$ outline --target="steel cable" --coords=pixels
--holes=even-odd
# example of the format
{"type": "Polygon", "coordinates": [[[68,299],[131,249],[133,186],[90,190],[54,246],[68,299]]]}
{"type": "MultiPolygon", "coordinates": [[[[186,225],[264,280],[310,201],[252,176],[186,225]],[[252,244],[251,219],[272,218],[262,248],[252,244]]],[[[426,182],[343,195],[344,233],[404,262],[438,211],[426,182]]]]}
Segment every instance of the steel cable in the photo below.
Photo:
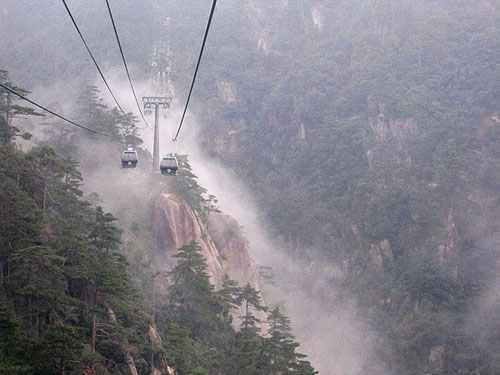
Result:
{"type": "Polygon", "coordinates": [[[215,11],[217,0],[213,0],[212,6],[209,17],[206,29],[201,48],[196,67],[190,89],[187,99],[186,103],[180,123],[175,137],[173,140],[174,142],[177,141],[181,128],[182,128],[189,104],[195,83],[200,65],[206,43],[212,21],[215,11]]]}
{"type": "Polygon", "coordinates": [[[125,69],[127,74],[128,80],[134,96],[137,107],[145,124],[150,128],[150,127],[144,116],[138,101],[137,97],[131,78],[126,60],[124,54],[120,39],[118,33],[110,5],[108,0],[106,0],[108,11],[113,27],[115,35],[120,52],[125,69]]]}
{"type": "Polygon", "coordinates": [[[104,75],[93,54],[90,49],[77,24],[65,0],[62,0],[63,3],[69,16],[85,47],[101,77],[106,87],[110,93],[117,106],[124,116],[129,123],[135,126],[134,122],[128,116],[118,101],[104,75]]]}
{"type": "Polygon", "coordinates": [[[117,139],[120,137],[100,132],[89,128],[79,124],[71,120],[70,120],[63,116],[58,114],[55,112],[29,99],[28,98],[5,85],[0,83],[0,87],[9,92],[28,102],[33,105],[53,115],[58,118],[71,124],[78,127],[90,132],[104,136],[117,139]]]}

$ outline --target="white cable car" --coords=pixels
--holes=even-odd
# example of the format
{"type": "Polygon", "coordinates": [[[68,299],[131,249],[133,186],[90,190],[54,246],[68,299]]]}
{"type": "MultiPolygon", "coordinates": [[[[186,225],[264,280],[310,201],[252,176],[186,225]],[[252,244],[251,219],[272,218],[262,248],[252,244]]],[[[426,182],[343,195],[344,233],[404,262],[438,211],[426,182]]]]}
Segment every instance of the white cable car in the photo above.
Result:
{"type": "Polygon", "coordinates": [[[132,149],[128,149],[125,151],[123,151],[121,159],[122,167],[123,168],[136,168],[136,167],[138,163],[138,155],[136,151],[132,149]]]}
{"type": "Polygon", "coordinates": [[[163,176],[164,175],[177,175],[178,168],[178,164],[177,159],[174,155],[170,154],[171,155],[164,156],[160,163],[160,170],[163,176]]]}

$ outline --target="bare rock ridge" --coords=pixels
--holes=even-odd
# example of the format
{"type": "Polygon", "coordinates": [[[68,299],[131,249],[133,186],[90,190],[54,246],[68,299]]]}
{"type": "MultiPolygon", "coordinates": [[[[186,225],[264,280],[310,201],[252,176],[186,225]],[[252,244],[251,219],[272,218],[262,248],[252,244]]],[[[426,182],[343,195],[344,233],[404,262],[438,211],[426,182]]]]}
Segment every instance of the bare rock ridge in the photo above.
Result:
{"type": "MultiPolygon", "coordinates": [[[[249,250],[237,221],[230,216],[222,213],[209,212],[208,225],[205,225],[195,211],[172,194],[163,194],[158,199],[156,204],[155,221],[157,237],[162,248],[155,256],[156,270],[162,275],[156,279],[156,288],[159,293],[165,292],[168,282],[165,274],[175,266],[175,258],[173,258],[179,248],[193,240],[200,244],[202,253],[207,258],[208,272],[212,282],[218,290],[221,286],[223,278],[226,274],[243,286],[249,283],[254,289],[259,290],[258,280],[254,265],[249,254],[249,250]]],[[[254,312],[257,318],[265,321],[265,315],[261,312],[254,312]]],[[[235,312],[234,317],[238,318],[242,312],[235,312]]]]}

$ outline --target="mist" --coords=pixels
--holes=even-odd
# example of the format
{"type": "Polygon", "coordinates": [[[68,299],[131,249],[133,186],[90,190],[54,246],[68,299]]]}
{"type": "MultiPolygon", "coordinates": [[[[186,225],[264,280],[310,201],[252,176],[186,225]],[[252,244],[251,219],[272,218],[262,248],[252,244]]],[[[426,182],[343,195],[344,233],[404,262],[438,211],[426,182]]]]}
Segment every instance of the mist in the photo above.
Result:
{"type": "MultiPolygon", "coordinates": [[[[260,266],[273,268],[274,283],[260,286],[270,307],[278,305],[291,317],[294,333],[301,345],[299,350],[307,354],[313,365],[323,375],[355,375],[361,373],[367,363],[372,363],[372,375],[390,375],[374,357],[371,344],[375,338],[366,325],[356,318],[356,309],[353,303],[342,302],[334,296],[338,293],[330,288],[332,280],[342,278],[342,272],[329,262],[318,259],[309,263],[293,257],[282,241],[272,237],[267,229],[268,225],[258,199],[238,177],[215,159],[209,157],[200,149],[199,140],[200,125],[194,111],[189,111],[178,142],[172,142],[172,135],[176,131],[182,112],[178,98],[168,120],[160,114],[160,155],[171,153],[187,155],[200,184],[219,199],[217,205],[221,210],[237,219],[248,242],[252,257],[258,270],[260,266]]],[[[120,165],[120,151],[105,140],[83,140],[75,145],[75,155],[84,160],[96,163],[100,168],[84,169],[84,190],[87,196],[93,193],[99,194],[97,203],[116,215],[122,227],[127,228],[133,222],[148,222],[147,206],[152,198],[153,187],[148,185],[151,166],[143,159],[138,170],[123,170],[120,165]]],[[[127,109],[136,114],[135,101],[119,67],[110,69],[109,80],[119,101],[127,109]]],[[[73,102],[57,96],[64,83],[55,83],[50,89],[35,89],[34,93],[48,102],[65,103],[64,110],[71,114],[73,102]]],[[[152,153],[153,130],[139,123],[141,137],[144,141],[143,147],[152,153]]],[[[112,108],[114,103],[98,80],[93,83],[100,88],[105,104],[112,108]]],[[[139,98],[151,91],[148,81],[138,83],[137,87],[139,98]]],[[[150,127],[154,126],[154,117],[147,117],[150,127]]],[[[35,128],[36,137],[43,140],[43,133],[37,133],[35,128]]]]}
{"type": "MultiPolygon", "coordinates": [[[[208,157],[200,148],[199,143],[200,121],[192,112],[187,114],[187,120],[178,147],[179,153],[187,152],[194,172],[202,186],[217,197],[218,201],[217,205],[221,210],[237,219],[249,244],[250,252],[257,267],[271,267],[274,274],[274,283],[268,285],[263,278],[260,285],[267,303],[271,307],[278,305],[289,315],[292,321],[294,333],[301,344],[299,350],[306,354],[320,374],[329,375],[351,375],[360,374],[370,363],[370,373],[374,375],[387,375],[391,373],[375,358],[371,344],[376,338],[366,325],[356,318],[357,312],[353,302],[341,302],[336,290],[331,288],[332,280],[343,278],[341,270],[326,260],[318,258],[311,262],[306,262],[292,256],[293,254],[279,238],[273,238],[268,229],[267,219],[262,213],[261,202],[235,174],[226,168],[216,159],[208,157]]],[[[178,123],[182,112],[175,108],[169,126],[178,123]]]]}
{"type": "MultiPolygon", "coordinates": [[[[500,153],[499,120],[500,8],[499,1],[346,1],[320,0],[311,2],[230,0],[220,3],[190,107],[178,142],[171,142],[181,118],[210,2],[173,0],[164,10],[171,18],[172,77],[176,93],[168,120],[160,113],[160,154],[187,154],[199,183],[218,199],[217,207],[235,218],[241,226],[257,269],[272,269],[274,282],[261,278],[260,288],[269,307],[280,305],[292,321],[294,333],[303,351],[321,375],[472,374],[496,374],[500,369],[498,307],[500,153]]],[[[9,70],[9,80],[30,90],[30,98],[78,122],[78,98],[87,84],[98,87],[103,102],[110,110],[116,106],[90,61],[61,5],[42,0],[37,7],[25,1],[6,0],[0,7],[0,69],[9,70]]],[[[102,2],[68,1],[121,106],[135,116],[145,154],[136,170],[120,169],[121,146],[102,139],[78,138],[71,151],[83,167],[85,196],[114,214],[125,233],[135,223],[149,223],[152,202],[165,182],[156,170],[153,175],[147,153],[152,153],[154,117],[148,117],[149,128],[140,118],[102,2]]],[[[159,91],[150,82],[154,27],[153,5],[132,1],[113,4],[140,106],[143,98],[159,91]]],[[[31,142],[18,142],[24,152],[39,143],[50,144],[58,130],[51,116],[16,120],[18,127],[35,135],[31,142]]]]}

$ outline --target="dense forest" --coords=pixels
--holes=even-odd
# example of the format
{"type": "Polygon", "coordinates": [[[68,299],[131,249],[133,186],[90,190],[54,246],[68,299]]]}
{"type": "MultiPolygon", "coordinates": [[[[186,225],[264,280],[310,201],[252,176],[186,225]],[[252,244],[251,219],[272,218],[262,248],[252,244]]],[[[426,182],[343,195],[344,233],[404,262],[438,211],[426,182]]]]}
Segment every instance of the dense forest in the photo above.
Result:
{"type": "Polygon", "coordinates": [[[330,292],[322,292],[321,299],[339,301],[354,298],[361,318],[378,335],[374,345],[377,358],[389,364],[389,371],[399,374],[493,374],[499,371],[498,355],[498,297],[493,291],[498,284],[499,133],[500,87],[500,3],[496,1],[372,1],[275,2],[267,8],[252,1],[238,20],[249,28],[240,37],[237,52],[220,46],[213,47],[209,71],[216,71],[215,80],[203,88],[208,105],[201,105],[200,116],[206,120],[203,135],[206,148],[242,177],[259,198],[276,235],[282,236],[291,253],[314,264],[313,273],[324,265],[314,260],[328,258],[343,271],[330,280],[330,292]],[[219,84],[217,101],[210,96],[219,84]]]}
{"type": "MultiPolygon", "coordinates": [[[[191,108],[200,125],[199,140],[202,150],[234,172],[256,196],[271,233],[303,267],[300,271],[305,290],[323,269],[336,267],[325,284],[311,292],[333,316],[336,306],[356,305],[356,318],[366,325],[374,355],[357,370],[345,370],[347,374],[495,374],[500,372],[500,305],[498,298],[500,175],[500,2],[496,0],[305,0],[220,0],[191,108]]],[[[51,100],[64,102],[66,95],[79,102],[80,109],[73,109],[87,124],[131,139],[103,150],[103,159],[112,158],[126,142],[140,148],[139,132],[125,128],[119,113],[103,106],[95,88],[67,90],[69,81],[84,87],[96,78],[92,66],[86,63],[85,50],[75,47],[70,54],[67,47],[76,44],[60,7],[47,1],[43,12],[13,0],[6,0],[2,10],[6,21],[0,24],[0,50],[9,52],[0,56],[0,68],[10,69],[13,78],[51,100]],[[12,15],[22,12],[32,17],[31,25],[12,15]],[[92,112],[105,117],[108,121],[92,121],[92,112]],[[63,86],[64,95],[53,89],[63,86]],[[48,85],[51,94],[42,91],[48,85]]],[[[187,91],[209,4],[201,0],[169,2],[174,73],[178,99],[182,101],[187,91]]],[[[130,0],[117,10],[121,26],[127,28],[124,38],[137,77],[148,78],[146,57],[152,50],[146,41],[151,33],[151,8],[130,0]]],[[[9,173],[10,188],[32,199],[38,210],[26,209],[36,224],[39,246],[62,252],[51,241],[51,234],[61,232],[54,219],[47,225],[47,211],[61,209],[62,190],[44,197],[42,185],[23,181],[23,174],[9,173]]],[[[95,14],[75,5],[77,14],[100,57],[112,66],[118,55],[99,1],[90,0],[95,14]]],[[[74,147],[82,133],[58,127],[55,120],[44,127],[65,168],[74,168],[74,147]]],[[[36,160],[34,154],[49,151],[42,147],[23,153],[8,146],[14,136],[21,145],[30,134],[3,135],[5,152],[21,160],[36,160]]],[[[202,338],[183,335],[193,322],[180,322],[174,317],[160,324],[173,324],[182,339],[188,336],[194,358],[200,358],[202,338]]],[[[5,316],[28,332],[37,321],[9,310],[5,316]]],[[[225,326],[224,310],[219,310],[217,324],[220,336],[242,337],[225,326]]],[[[92,219],[85,227],[89,231],[99,207],[72,197],[92,219]]],[[[258,353],[267,338],[245,342],[250,353],[258,353]]],[[[80,163],[90,163],[93,150],[78,147],[80,163]]],[[[90,343],[90,314],[79,323],[90,343]]],[[[132,256],[130,270],[139,275],[144,267],[132,256]]],[[[198,185],[187,199],[196,206],[200,202],[198,185]]],[[[141,232],[148,229],[130,219],[126,226],[141,232]]],[[[78,197],[78,173],[74,172],[72,192],[78,197]]],[[[120,259],[108,254],[121,272],[126,270],[120,259]]],[[[213,369],[212,365],[196,361],[196,366],[213,369]]],[[[151,292],[145,282],[142,287],[147,299],[151,292]]],[[[120,248],[130,255],[128,240],[120,248]]],[[[33,170],[45,176],[34,161],[33,170]]],[[[133,293],[129,299],[145,298],[133,293]]],[[[144,148],[141,157],[150,157],[144,148]]]]}
{"type": "MultiPolygon", "coordinates": [[[[277,306],[269,310],[267,323],[259,321],[249,308],[267,311],[268,307],[261,305],[259,293],[249,285],[241,286],[227,277],[219,290],[215,290],[206,271],[207,265],[198,245],[192,241],[179,249],[177,265],[167,274],[171,281],[167,297],[153,300],[153,269],[146,259],[137,257],[137,247],[151,246],[145,253],[154,251],[155,241],[149,232],[133,221],[125,231],[117,225],[117,218],[103,210],[95,193],[85,198],[81,188],[83,181],[76,158],[83,160],[81,168],[102,168],[103,161],[89,160],[89,150],[75,151],[75,138],[89,137],[89,143],[94,135],[74,127],[61,132],[61,124],[49,118],[46,124],[48,133],[55,132],[51,147],[45,143],[32,145],[25,153],[18,147],[31,138],[31,134],[21,132],[16,126],[18,117],[42,116],[3,90],[0,94],[0,161],[0,371],[1,375],[56,374],[154,374],[160,371],[166,374],[312,374],[317,373],[297,350],[289,319],[277,306]],[[240,328],[232,324],[234,309],[246,305],[240,328]]],[[[117,136],[115,145],[108,145],[110,152],[123,144],[138,146],[141,142],[135,127],[103,104],[96,87],[89,87],[81,94],[79,102],[82,122],[117,136]]],[[[158,191],[170,191],[202,213],[203,189],[197,184],[186,157],[179,156],[182,176],[174,182],[163,182],[156,177],[142,184],[158,184],[158,191]]],[[[7,72],[2,71],[1,82],[26,94],[27,92],[8,81],[7,72]]],[[[142,227],[153,227],[147,221],[142,227]]]]}

